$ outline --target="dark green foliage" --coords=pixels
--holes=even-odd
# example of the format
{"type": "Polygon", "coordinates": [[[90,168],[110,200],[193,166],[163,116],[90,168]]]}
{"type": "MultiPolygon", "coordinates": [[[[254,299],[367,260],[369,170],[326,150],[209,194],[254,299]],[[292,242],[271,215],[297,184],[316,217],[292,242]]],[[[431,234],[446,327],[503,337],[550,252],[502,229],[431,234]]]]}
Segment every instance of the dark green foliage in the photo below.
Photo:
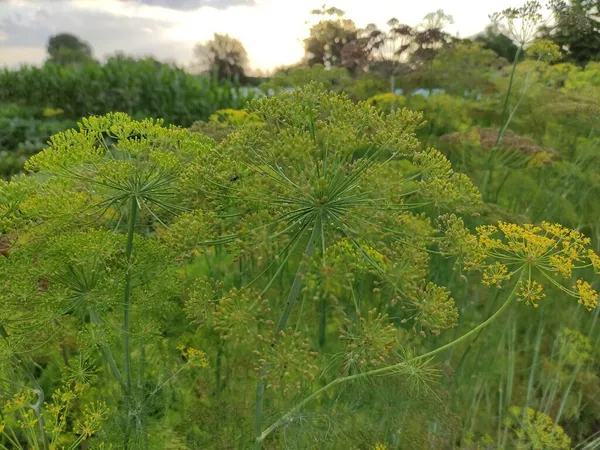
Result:
{"type": "Polygon", "coordinates": [[[166,123],[189,126],[196,120],[205,119],[216,110],[230,107],[241,108],[252,95],[231,84],[220,85],[210,78],[199,78],[186,73],[181,69],[149,59],[143,60],[121,57],[112,57],[104,64],[89,63],[78,67],[63,68],[55,65],[46,65],[42,68],[28,67],[13,71],[4,68],[0,74],[0,102],[11,102],[44,108],[49,107],[62,109],[66,118],[75,119],[91,114],[105,114],[111,111],[125,112],[135,117],[161,117],[166,123]]]}
{"type": "Polygon", "coordinates": [[[66,66],[85,63],[92,60],[92,50],[89,44],[80,40],[78,37],[68,33],[60,33],[49,38],[47,46],[47,50],[49,57],[47,63],[56,64],[62,66],[66,66]]]}
{"type": "Polygon", "coordinates": [[[44,111],[34,107],[24,107],[14,104],[0,105],[0,177],[6,178],[17,173],[22,170],[23,165],[28,158],[42,150],[51,136],[59,132],[75,126],[75,122],[61,117],[60,110],[54,117],[51,110],[49,116],[44,116],[44,111]]]}
{"type": "Polygon", "coordinates": [[[600,12],[598,2],[594,0],[570,0],[568,4],[558,4],[556,8],[556,22],[542,29],[543,36],[553,40],[560,47],[564,56],[562,60],[580,65],[584,65],[591,61],[600,61],[600,12]]]}
{"type": "MultiPolygon", "coordinates": [[[[502,33],[500,33],[495,25],[492,24],[487,26],[483,32],[475,36],[473,40],[482,44],[483,48],[494,51],[497,55],[511,63],[513,62],[517,53],[518,46],[508,37],[502,33]]],[[[521,61],[524,57],[522,54],[519,57],[521,61]]]]}

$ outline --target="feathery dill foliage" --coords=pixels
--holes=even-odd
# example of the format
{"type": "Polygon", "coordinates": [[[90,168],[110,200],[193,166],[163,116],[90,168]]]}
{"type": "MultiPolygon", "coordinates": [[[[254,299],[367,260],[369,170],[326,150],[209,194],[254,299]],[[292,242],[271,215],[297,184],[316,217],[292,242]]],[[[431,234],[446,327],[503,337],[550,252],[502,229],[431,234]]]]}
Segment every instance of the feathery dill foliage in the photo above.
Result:
{"type": "MultiPolygon", "coordinates": [[[[3,250],[0,265],[1,394],[4,405],[0,429],[4,446],[43,448],[89,446],[123,448],[389,448],[448,448],[456,443],[461,425],[450,405],[451,386],[441,382],[444,371],[432,361],[447,349],[461,349],[518,299],[536,305],[544,294],[541,287],[571,295],[590,311],[597,306],[597,293],[581,276],[572,282],[573,273],[599,267],[600,260],[582,234],[551,224],[481,226],[474,235],[464,224],[482,208],[480,195],[467,176],[454,171],[448,159],[435,149],[421,146],[415,134],[423,123],[422,114],[395,107],[386,115],[368,103],[354,103],[344,95],[327,92],[314,85],[250,103],[247,114],[225,112],[211,122],[227,124],[217,143],[211,138],[150,120],[135,121],[120,112],[81,120],[79,129],[53,135],[49,148],[27,161],[28,174],[0,184],[0,236],[3,250]],[[454,302],[456,286],[436,284],[436,269],[450,256],[456,272],[480,270],[485,286],[509,286],[502,306],[491,305],[488,319],[457,328],[464,309],[454,302]]],[[[552,421],[536,414],[521,417],[528,425],[515,439],[523,442],[545,433],[560,445],[566,441],[552,421]]],[[[576,349],[575,366],[591,353],[584,336],[565,328],[559,341],[576,349]]],[[[505,442],[516,425],[504,422],[505,442]]],[[[544,409],[554,404],[549,391],[544,409]]],[[[574,364],[561,357],[560,367],[574,364]]]]}
{"type": "Polygon", "coordinates": [[[20,427],[31,432],[23,433],[8,418],[3,424],[4,437],[16,448],[78,447],[81,443],[105,442],[132,448],[148,439],[148,430],[159,411],[165,410],[166,391],[174,375],[185,368],[207,366],[202,352],[191,348],[183,350],[183,360],[173,340],[165,340],[164,332],[178,315],[183,281],[164,244],[155,234],[186,208],[177,195],[177,182],[182,168],[199,153],[208,151],[214,143],[210,139],[175,128],[168,129],[151,120],[136,122],[123,113],[82,119],[78,131],[72,130],[52,136],[49,148],[29,160],[26,167],[32,173],[1,184],[0,225],[3,237],[9,244],[7,255],[0,260],[2,303],[0,322],[2,333],[2,384],[5,395],[37,396],[36,402],[18,410],[11,407],[18,424],[25,416],[38,426],[20,427]],[[59,404],[44,396],[44,392],[58,392],[59,404]],[[64,385],[53,385],[58,378],[64,385]]]}

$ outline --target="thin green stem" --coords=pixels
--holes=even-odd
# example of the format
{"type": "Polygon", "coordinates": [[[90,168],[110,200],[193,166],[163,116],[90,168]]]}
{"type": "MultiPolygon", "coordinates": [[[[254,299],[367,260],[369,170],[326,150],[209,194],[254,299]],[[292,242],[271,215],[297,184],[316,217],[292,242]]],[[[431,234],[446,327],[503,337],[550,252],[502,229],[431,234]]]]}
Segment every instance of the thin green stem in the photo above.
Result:
{"type": "MultiPolygon", "coordinates": [[[[101,346],[104,357],[112,371],[113,375],[117,381],[124,392],[127,392],[127,386],[117,366],[109,346],[105,342],[101,346]]],[[[99,324],[101,323],[100,319],[95,311],[91,309],[88,309],[88,313],[90,317],[91,322],[95,324],[99,324]]]]}
{"type": "MultiPolygon", "coordinates": [[[[275,340],[273,347],[277,345],[280,339],[281,332],[285,329],[292,310],[299,296],[305,270],[301,261],[287,299],[286,305],[282,314],[275,333],[275,340]]],[[[258,382],[255,412],[255,426],[256,448],[260,448],[262,440],[261,438],[264,399],[264,395],[266,387],[266,380],[265,378],[269,371],[269,367],[265,366],[260,373],[258,382]]],[[[304,254],[307,260],[310,260],[313,254],[320,237],[321,229],[320,223],[323,217],[317,216],[311,235],[304,254]]]]}
{"type": "Polygon", "coordinates": [[[502,138],[507,127],[507,115],[509,102],[513,87],[517,64],[523,48],[521,44],[518,48],[514,58],[508,88],[504,99],[501,116],[499,132],[493,148],[490,150],[487,164],[488,166],[484,174],[481,189],[482,194],[487,197],[486,193],[488,185],[490,181],[492,173],[492,169],[490,166],[492,157],[502,138]]]}
{"type": "Polygon", "coordinates": [[[132,383],[131,365],[130,344],[130,309],[132,286],[132,256],[135,228],[138,209],[138,205],[136,196],[132,196],[130,202],[128,225],[128,230],[125,256],[127,264],[127,268],[125,280],[124,303],[124,321],[123,325],[124,335],[124,364],[125,380],[128,392],[131,393],[132,383]]]}
{"type": "MultiPolygon", "coordinates": [[[[504,99],[502,112],[501,119],[501,130],[505,128],[505,122],[507,122],[506,116],[508,112],[508,106],[514,83],[514,78],[516,71],[516,69],[520,55],[523,49],[523,45],[519,46],[515,55],[513,63],[510,77],[509,84],[506,95],[504,99]]],[[[494,148],[498,146],[502,138],[503,133],[499,133],[495,143],[494,148]]]]}
{"type": "Polygon", "coordinates": [[[293,416],[307,404],[323,393],[340,384],[362,378],[379,375],[385,375],[397,371],[403,367],[408,363],[412,363],[421,360],[431,358],[437,354],[446,350],[466,340],[496,320],[511,303],[517,292],[519,284],[518,281],[504,303],[493,315],[473,329],[451,342],[436,349],[406,361],[401,362],[393,365],[356,374],[338,378],[317,390],[300,402],[274,423],[261,433],[257,433],[256,444],[256,448],[260,448],[261,443],[274,431],[287,422],[291,420],[293,416]]]}

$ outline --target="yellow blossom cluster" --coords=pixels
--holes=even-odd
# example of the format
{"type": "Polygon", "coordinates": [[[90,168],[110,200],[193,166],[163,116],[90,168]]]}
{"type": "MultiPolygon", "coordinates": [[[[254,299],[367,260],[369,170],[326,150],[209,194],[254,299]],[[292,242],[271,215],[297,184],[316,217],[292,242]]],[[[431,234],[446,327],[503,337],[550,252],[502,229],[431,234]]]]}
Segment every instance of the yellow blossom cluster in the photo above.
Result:
{"type": "Polygon", "coordinates": [[[534,306],[536,308],[540,305],[537,303],[547,295],[543,291],[542,285],[536,281],[528,280],[526,282],[520,281],[519,282],[520,287],[517,296],[518,301],[525,301],[526,304],[534,306]]]}
{"type": "Polygon", "coordinates": [[[545,297],[543,286],[540,281],[533,280],[531,276],[538,276],[540,280],[545,280],[574,298],[590,311],[598,306],[598,294],[587,281],[579,279],[572,289],[560,283],[560,279],[567,280],[572,278],[575,271],[592,267],[596,273],[600,272],[600,258],[590,247],[590,239],[581,233],[558,224],[543,222],[540,226],[529,224],[519,225],[510,223],[500,222],[496,225],[485,225],[477,228],[479,247],[485,255],[486,262],[483,267],[482,283],[486,285],[499,287],[518,273],[528,276],[519,280],[517,299],[535,307],[539,305],[539,301],[545,297]]]}
{"type": "Polygon", "coordinates": [[[578,303],[584,305],[590,312],[598,306],[598,294],[591,286],[588,282],[581,280],[577,280],[575,288],[576,288],[578,295],[578,303]]]}
{"type": "Polygon", "coordinates": [[[186,346],[182,344],[177,347],[177,348],[181,353],[184,359],[192,363],[196,364],[202,368],[207,368],[209,365],[208,360],[204,352],[195,348],[186,346]]]}

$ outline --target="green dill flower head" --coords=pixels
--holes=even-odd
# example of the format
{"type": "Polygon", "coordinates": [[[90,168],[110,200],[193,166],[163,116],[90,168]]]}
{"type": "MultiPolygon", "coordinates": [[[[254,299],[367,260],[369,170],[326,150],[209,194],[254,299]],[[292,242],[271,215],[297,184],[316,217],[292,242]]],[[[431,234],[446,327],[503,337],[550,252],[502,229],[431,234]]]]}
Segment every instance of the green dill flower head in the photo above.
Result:
{"type": "Polygon", "coordinates": [[[390,362],[395,355],[396,348],[398,344],[398,329],[390,322],[387,316],[372,309],[364,316],[359,316],[354,321],[347,318],[340,331],[340,339],[345,341],[344,371],[348,373],[360,372],[376,367],[380,367],[390,362]]]}
{"type": "Polygon", "coordinates": [[[258,358],[255,370],[260,373],[264,373],[263,368],[269,367],[268,375],[266,375],[267,387],[285,396],[297,393],[306,388],[316,378],[319,368],[319,352],[312,351],[309,340],[300,333],[289,328],[280,332],[275,346],[275,335],[259,336],[261,343],[261,349],[253,352],[258,358]]]}
{"type": "Polygon", "coordinates": [[[593,347],[589,338],[577,330],[566,328],[562,328],[559,332],[558,338],[560,358],[568,364],[572,366],[578,366],[587,363],[592,358],[593,352],[593,347]]]}
{"type": "Polygon", "coordinates": [[[414,328],[418,328],[425,329],[436,335],[445,330],[451,329],[457,326],[458,322],[458,311],[452,298],[449,291],[444,287],[435,285],[434,283],[429,282],[425,287],[418,290],[412,302],[412,307],[417,310],[412,319],[414,322],[414,328]]]}
{"type": "Polygon", "coordinates": [[[528,48],[526,52],[545,62],[549,63],[558,60],[561,56],[560,48],[557,44],[549,40],[542,39],[534,41],[528,48]]]}
{"type": "Polygon", "coordinates": [[[512,406],[509,411],[509,416],[505,422],[513,431],[517,439],[514,444],[516,449],[549,450],[567,450],[571,449],[571,440],[561,427],[552,420],[548,415],[530,408],[523,408],[516,406],[512,406]]]}
{"type": "Polygon", "coordinates": [[[411,263],[398,253],[408,247],[426,252],[426,242],[432,233],[428,218],[421,213],[434,209],[451,209],[457,211],[471,211],[480,204],[480,196],[468,178],[453,171],[447,159],[435,149],[420,150],[415,132],[422,122],[421,114],[402,109],[395,111],[384,117],[368,103],[354,103],[344,95],[323,91],[318,85],[312,84],[304,88],[251,102],[248,111],[261,122],[240,127],[213,151],[202,154],[184,172],[182,193],[187,198],[192,198],[196,209],[226,211],[230,218],[219,222],[226,235],[219,242],[235,242],[240,251],[260,249],[261,261],[281,263],[305,247],[310,255],[321,254],[324,270],[333,266],[326,252],[342,244],[353,258],[352,269],[364,271],[365,263],[382,278],[393,284],[401,291],[414,289],[416,273],[421,274],[428,260],[418,251],[407,252],[415,257],[414,271],[407,270],[411,263]]]}
{"type": "Polygon", "coordinates": [[[248,341],[248,335],[258,335],[258,328],[261,324],[272,325],[272,322],[264,319],[269,311],[269,308],[266,300],[260,297],[259,293],[251,289],[240,290],[233,288],[216,302],[215,309],[212,315],[213,329],[219,333],[223,339],[231,341],[236,344],[241,345],[253,345],[253,343],[248,341]]]}
{"type": "Polygon", "coordinates": [[[84,218],[89,222],[115,225],[123,216],[123,209],[133,198],[140,209],[140,217],[161,225],[171,216],[184,209],[178,191],[179,180],[184,167],[192,160],[212,148],[214,141],[202,135],[174,127],[164,128],[161,121],[150,120],[136,121],[122,113],[112,113],[105,116],[84,118],[79,124],[79,130],[69,130],[52,136],[48,148],[31,158],[26,165],[26,169],[37,174],[38,185],[35,195],[20,202],[20,212],[34,221],[40,216],[55,222],[62,218],[63,223],[84,218]],[[47,209],[50,207],[59,208],[66,206],[63,211],[47,209]]]}
{"type": "Polygon", "coordinates": [[[490,18],[493,22],[505,25],[507,35],[518,45],[523,46],[527,45],[536,35],[539,27],[544,24],[544,17],[542,14],[542,6],[540,2],[536,0],[527,0],[522,6],[507,8],[498,13],[491,14],[490,18]]]}

